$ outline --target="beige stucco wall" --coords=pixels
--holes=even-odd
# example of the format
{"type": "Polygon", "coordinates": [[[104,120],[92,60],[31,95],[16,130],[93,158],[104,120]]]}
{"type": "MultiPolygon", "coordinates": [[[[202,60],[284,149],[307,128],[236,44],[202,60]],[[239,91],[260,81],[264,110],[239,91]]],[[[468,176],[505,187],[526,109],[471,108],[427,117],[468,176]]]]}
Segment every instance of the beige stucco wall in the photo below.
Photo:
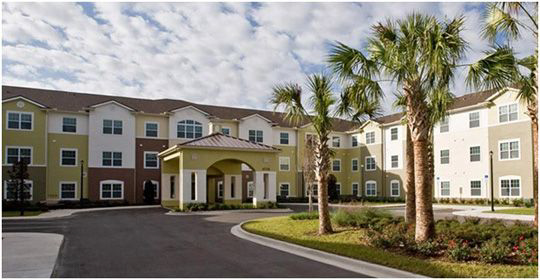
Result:
{"type": "MultiPolygon", "coordinates": [[[[169,122],[167,116],[158,116],[143,114],[136,114],[136,138],[147,138],[145,135],[145,122],[153,122],[158,123],[158,139],[168,139],[169,135],[169,122]]],[[[149,138],[156,139],[155,137],[151,137],[149,138]]]]}

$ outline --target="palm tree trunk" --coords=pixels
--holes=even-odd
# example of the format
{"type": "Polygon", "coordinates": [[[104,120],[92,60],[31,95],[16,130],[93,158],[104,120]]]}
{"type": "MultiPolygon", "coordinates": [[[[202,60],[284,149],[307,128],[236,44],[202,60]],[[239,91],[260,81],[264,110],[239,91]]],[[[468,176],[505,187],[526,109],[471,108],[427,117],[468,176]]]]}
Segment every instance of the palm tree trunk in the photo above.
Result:
{"type": "Polygon", "coordinates": [[[406,210],[405,219],[408,224],[414,224],[416,220],[415,192],[414,161],[414,153],[412,141],[411,136],[411,132],[407,124],[406,143],[406,180],[405,184],[406,198],[406,210]]]}
{"type": "Polygon", "coordinates": [[[316,164],[318,188],[318,199],[319,221],[319,235],[327,234],[333,232],[329,213],[328,204],[328,192],[327,181],[329,165],[329,151],[327,145],[326,147],[327,140],[325,137],[321,137],[317,146],[316,160],[316,164]]]}
{"type": "Polygon", "coordinates": [[[312,212],[313,210],[313,205],[312,192],[312,188],[311,184],[308,183],[308,212],[312,212]]]}
{"type": "Polygon", "coordinates": [[[537,107],[536,102],[531,102],[528,106],[528,113],[531,119],[533,147],[533,198],[535,207],[534,224],[533,222],[534,227],[538,227],[538,124],[537,107]]]}
{"type": "Polygon", "coordinates": [[[435,236],[435,230],[432,203],[432,181],[429,177],[428,167],[429,169],[428,148],[428,140],[424,139],[420,139],[416,140],[413,140],[414,158],[415,183],[416,187],[415,194],[416,192],[416,216],[415,239],[418,242],[423,242],[435,236]]]}

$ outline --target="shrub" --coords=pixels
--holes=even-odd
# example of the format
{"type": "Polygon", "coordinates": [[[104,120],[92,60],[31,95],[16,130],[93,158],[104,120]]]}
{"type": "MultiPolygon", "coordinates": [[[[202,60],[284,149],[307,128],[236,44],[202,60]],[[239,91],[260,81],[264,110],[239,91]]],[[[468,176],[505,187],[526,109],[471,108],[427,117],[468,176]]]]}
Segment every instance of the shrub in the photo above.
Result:
{"type": "Polygon", "coordinates": [[[457,242],[453,240],[450,240],[448,244],[448,248],[447,253],[449,258],[455,261],[466,261],[470,259],[472,254],[472,251],[467,241],[461,241],[457,242]]]}
{"type": "Polygon", "coordinates": [[[411,247],[414,242],[414,236],[408,233],[408,229],[406,223],[402,223],[398,224],[392,224],[387,226],[384,231],[369,230],[368,236],[368,240],[371,245],[380,248],[392,248],[411,247]]]}
{"type": "Polygon", "coordinates": [[[529,199],[525,201],[524,205],[525,207],[530,208],[534,207],[534,201],[533,199],[529,199]]]}
{"type": "Polygon", "coordinates": [[[537,236],[532,237],[534,238],[525,239],[525,236],[520,236],[517,244],[511,249],[519,262],[523,264],[538,264],[538,240],[537,236]]]}
{"type": "Polygon", "coordinates": [[[394,218],[390,213],[386,211],[369,208],[360,208],[362,209],[354,210],[340,209],[332,214],[332,219],[334,223],[340,226],[344,226],[364,228],[372,227],[377,228],[376,224],[386,217],[386,223],[393,223],[399,219],[394,218]]]}
{"type": "Polygon", "coordinates": [[[510,248],[506,245],[495,239],[491,239],[483,244],[483,245],[479,251],[479,256],[480,260],[484,262],[493,264],[498,263],[503,263],[505,259],[509,254],[511,252],[510,248]]]}
{"type": "Polygon", "coordinates": [[[524,204],[524,203],[523,199],[513,199],[512,202],[513,206],[518,207],[523,206],[524,204]]]}
{"type": "Polygon", "coordinates": [[[314,220],[318,219],[318,213],[317,211],[313,211],[311,212],[303,212],[291,214],[289,217],[293,220],[314,220]]]}
{"type": "Polygon", "coordinates": [[[416,252],[424,256],[429,256],[427,257],[438,255],[439,251],[443,249],[440,243],[437,241],[431,240],[433,241],[429,241],[418,243],[413,244],[412,249],[416,252]]]}

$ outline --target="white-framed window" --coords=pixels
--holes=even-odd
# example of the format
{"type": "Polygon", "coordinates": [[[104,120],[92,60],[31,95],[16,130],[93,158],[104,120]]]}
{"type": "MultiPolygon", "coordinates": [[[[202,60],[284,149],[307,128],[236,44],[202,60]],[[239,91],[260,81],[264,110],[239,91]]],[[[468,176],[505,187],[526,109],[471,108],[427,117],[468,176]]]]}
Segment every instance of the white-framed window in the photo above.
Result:
{"type": "MultiPolygon", "coordinates": [[[[318,185],[315,181],[315,183],[311,183],[312,196],[317,196],[318,194],[318,185]]],[[[306,196],[308,196],[309,192],[308,193],[308,189],[307,187],[305,188],[306,196]]]]}
{"type": "Polygon", "coordinates": [[[158,152],[149,151],[145,151],[144,154],[144,168],[147,169],[159,169],[159,165],[158,152]]]}
{"type": "Polygon", "coordinates": [[[503,123],[507,122],[516,121],[518,118],[518,105],[519,104],[515,103],[513,104],[503,105],[498,108],[499,109],[498,114],[499,112],[499,123],[503,123]]]}
{"type": "Polygon", "coordinates": [[[247,184],[247,196],[248,198],[252,198],[254,195],[255,189],[254,182],[252,181],[248,181],[247,184]]]}
{"type": "Polygon", "coordinates": [[[508,140],[505,140],[499,141],[499,160],[519,160],[520,158],[520,140],[518,139],[512,139],[508,140]]]}
{"type": "Polygon", "coordinates": [[[102,154],[102,166],[111,166],[118,167],[122,166],[122,152],[103,151],[102,154]]]}
{"type": "Polygon", "coordinates": [[[366,144],[371,144],[375,143],[375,132],[373,131],[369,132],[366,132],[365,136],[366,140],[366,144]]]}
{"type": "Polygon", "coordinates": [[[377,185],[376,181],[366,181],[365,186],[365,190],[366,196],[376,196],[377,194],[377,185]]]}
{"type": "Polygon", "coordinates": [[[357,196],[359,196],[359,184],[357,183],[352,183],[352,195],[357,196]]]}
{"type": "Polygon", "coordinates": [[[287,132],[280,132],[280,144],[283,145],[288,145],[289,143],[289,133],[287,132]]]}
{"type": "Polygon", "coordinates": [[[62,120],[62,132],[72,133],[76,133],[77,121],[78,120],[74,117],[63,117],[62,120]]]}
{"type": "Polygon", "coordinates": [[[440,184],[440,196],[442,197],[446,197],[450,196],[450,182],[448,181],[441,181],[440,184]]]}
{"type": "Polygon", "coordinates": [[[201,123],[193,120],[182,120],[177,123],[177,138],[189,139],[193,139],[202,137],[202,131],[203,131],[201,123]]]}
{"type": "Polygon", "coordinates": [[[392,155],[391,158],[391,168],[398,168],[399,166],[399,156],[397,155],[392,155]]]}
{"type": "Polygon", "coordinates": [[[249,141],[260,143],[264,142],[263,141],[263,131],[261,130],[249,130],[249,141]]]}
{"type": "Polygon", "coordinates": [[[290,171],[290,158],[288,157],[279,157],[279,170],[282,171],[290,171]]]}
{"type": "Polygon", "coordinates": [[[444,133],[449,131],[449,119],[450,118],[446,117],[440,121],[440,133],[444,133]]]}
{"type": "Polygon", "coordinates": [[[447,149],[443,150],[440,150],[440,164],[449,164],[450,160],[449,150],[447,149]]]}
{"type": "Polygon", "coordinates": [[[481,184],[481,180],[474,180],[470,181],[470,191],[471,191],[470,195],[473,196],[480,196],[482,195],[481,184]]]}
{"type": "Polygon", "coordinates": [[[77,149],[63,148],[61,149],[60,150],[60,166],[67,167],[72,167],[77,166],[77,157],[78,151],[77,149]]]}
{"type": "Polygon", "coordinates": [[[24,147],[6,146],[6,161],[5,159],[6,164],[10,165],[15,163],[19,161],[23,161],[30,165],[32,164],[32,156],[33,148],[31,147],[24,147]]]}
{"type": "Polygon", "coordinates": [[[339,159],[336,159],[332,160],[332,171],[335,172],[340,172],[341,170],[341,160],[339,159]]]}
{"type": "Polygon", "coordinates": [[[390,183],[391,190],[390,195],[393,197],[399,197],[400,195],[400,181],[398,180],[392,180],[390,183]]]}
{"type": "MultiPolygon", "coordinates": [[[[4,183],[4,187],[3,198],[7,200],[15,200],[17,193],[16,195],[17,189],[16,191],[17,184],[14,182],[10,180],[5,180],[4,183]]],[[[32,200],[33,196],[33,182],[34,181],[25,179],[23,183],[27,186],[24,189],[25,199],[28,200],[32,200]]]]}
{"type": "Polygon", "coordinates": [[[340,183],[336,183],[336,191],[338,195],[341,195],[341,184],[340,183]]]}
{"type": "Polygon", "coordinates": [[[339,148],[340,146],[340,142],[341,138],[338,136],[333,136],[332,139],[332,147],[335,148],[339,148]]]}
{"type": "Polygon", "coordinates": [[[374,156],[367,156],[369,157],[365,157],[365,170],[368,171],[372,171],[376,170],[376,161],[374,156]]]}
{"type": "Polygon", "coordinates": [[[159,136],[159,123],[155,122],[145,122],[145,137],[150,137],[155,138],[159,136]]]}
{"type": "Polygon", "coordinates": [[[113,180],[106,180],[100,182],[100,199],[103,200],[120,200],[124,198],[124,183],[123,181],[113,180]]]}
{"type": "Polygon", "coordinates": [[[471,147],[470,148],[470,161],[473,162],[477,162],[481,160],[480,146],[473,146],[471,147]]]}
{"type": "Polygon", "coordinates": [[[169,189],[170,198],[175,198],[175,185],[176,177],[177,176],[174,175],[170,176],[169,189]]]}
{"type": "Polygon", "coordinates": [[[7,111],[7,124],[6,126],[8,130],[33,130],[33,113],[31,112],[25,112],[7,111]]]}
{"type": "Polygon", "coordinates": [[[230,128],[228,127],[222,127],[221,129],[221,133],[225,135],[230,136],[230,128]]]}
{"type": "Polygon", "coordinates": [[[217,192],[218,194],[217,193],[218,198],[223,198],[224,194],[224,188],[223,181],[218,181],[217,184],[217,190],[218,188],[217,192]]]}
{"type": "Polygon", "coordinates": [[[391,131],[391,139],[392,141],[397,140],[398,140],[398,128],[396,127],[392,128],[391,127],[390,133],[391,131]]]}
{"type": "Polygon", "coordinates": [[[59,185],[59,198],[62,200],[76,200],[77,198],[77,182],[60,182],[59,185]]]}
{"type": "Polygon", "coordinates": [[[288,183],[280,183],[280,196],[283,197],[288,197],[290,193],[290,184],[288,183]]]}
{"type": "MultiPolygon", "coordinates": [[[[150,180],[152,184],[154,191],[154,199],[159,199],[159,182],[155,180],[150,180]]],[[[143,194],[146,188],[146,181],[143,181],[143,194]]]]}
{"type": "Polygon", "coordinates": [[[352,147],[357,147],[358,145],[358,137],[355,135],[354,134],[351,138],[352,147]]]}
{"type": "Polygon", "coordinates": [[[478,112],[473,112],[469,113],[469,128],[473,128],[481,126],[480,125],[480,113],[478,112]]]}
{"type": "Polygon", "coordinates": [[[358,171],[359,169],[358,159],[352,159],[351,162],[351,170],[354,171],[358,171]]]}
{"type": "Polygon", "coordinates": [[[103,122],[103,134],[107,134],[122,135],[123,131],[123,124],[122,120],[116,120],[104,119],[103,122]]]}
{"type": "Polygon", "coordinates": [[[521,195],[521,178],[518,176],[505,176],[499,178],[500,190],[500,196],[503,197],[520,197],[521,195]]]}

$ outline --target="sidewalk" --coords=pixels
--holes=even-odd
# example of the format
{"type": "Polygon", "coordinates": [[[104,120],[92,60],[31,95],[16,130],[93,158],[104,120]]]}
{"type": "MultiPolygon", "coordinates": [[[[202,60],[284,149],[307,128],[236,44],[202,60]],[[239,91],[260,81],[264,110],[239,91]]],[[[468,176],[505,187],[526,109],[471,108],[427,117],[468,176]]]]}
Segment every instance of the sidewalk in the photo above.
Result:
{"type": "Polygon", "coordinates": [[[50,278],[53,272],[58,254],[63,241],[63,235],[58,234],[38,233],[2,233],[2,278],[50,278]]]}
{"type": "Polygon", "coordinates": [[[52,210],[44,213],[37,216],[10,217],[2,217],[3,220],[24,220],[41,219],[45,219],[66,217],[76,213],[96,211],[118,210],[135,209],[154,208],[158,208],[162,205],[141,205],[139,206],[121,206],[105,207],[95,208],[73,209],[64,209],[52,210]]]}
{"type": "MultiPolygon", "coordinates": [[[[482,213],[485,211],[491,210],[491,207],[474,207],[473,209],[469,209],[457,211],[452,212],[452,214],[458,216],[473,217],[493,219],[512,220],[516,221],[517,220],[530,222],[534,220],[534,215],[517,215],[513,214],[491,213],[482,213]]],[[[511,209],[515,207],[498,207],[495,209],[499,210],[506,209],[511,209]]]]}
{"type": "Polygon", "coordinates": [[[166,215],[179,216],[207,216],[220,215],[230,213],[288,213],[293,212],[292,210],[287,208],[288,209],[242,209],[226,210],[204,211],[182,212],[178,212],[170,211],[166,213],[166,215]]]}
{"type": "MultiPolygon", "coordinates": [[[[330,208],[331,207],[335,207],[354,208],[360,208],[364,207],[377,208],[384,208],[388,207],[388,208],[405,206],[405,204],[403,203],[389,203],[379,204],[369,205],[351,204],[345,204],[347,203],[339,204],[329,203],[330,208]]],[[[279,203],[280,205],[303,206],[308,206],[308,203],[279,203]]],[[[318,203],[314,202],[313,204],[314,208],[316,208],[318,203]]]]}

